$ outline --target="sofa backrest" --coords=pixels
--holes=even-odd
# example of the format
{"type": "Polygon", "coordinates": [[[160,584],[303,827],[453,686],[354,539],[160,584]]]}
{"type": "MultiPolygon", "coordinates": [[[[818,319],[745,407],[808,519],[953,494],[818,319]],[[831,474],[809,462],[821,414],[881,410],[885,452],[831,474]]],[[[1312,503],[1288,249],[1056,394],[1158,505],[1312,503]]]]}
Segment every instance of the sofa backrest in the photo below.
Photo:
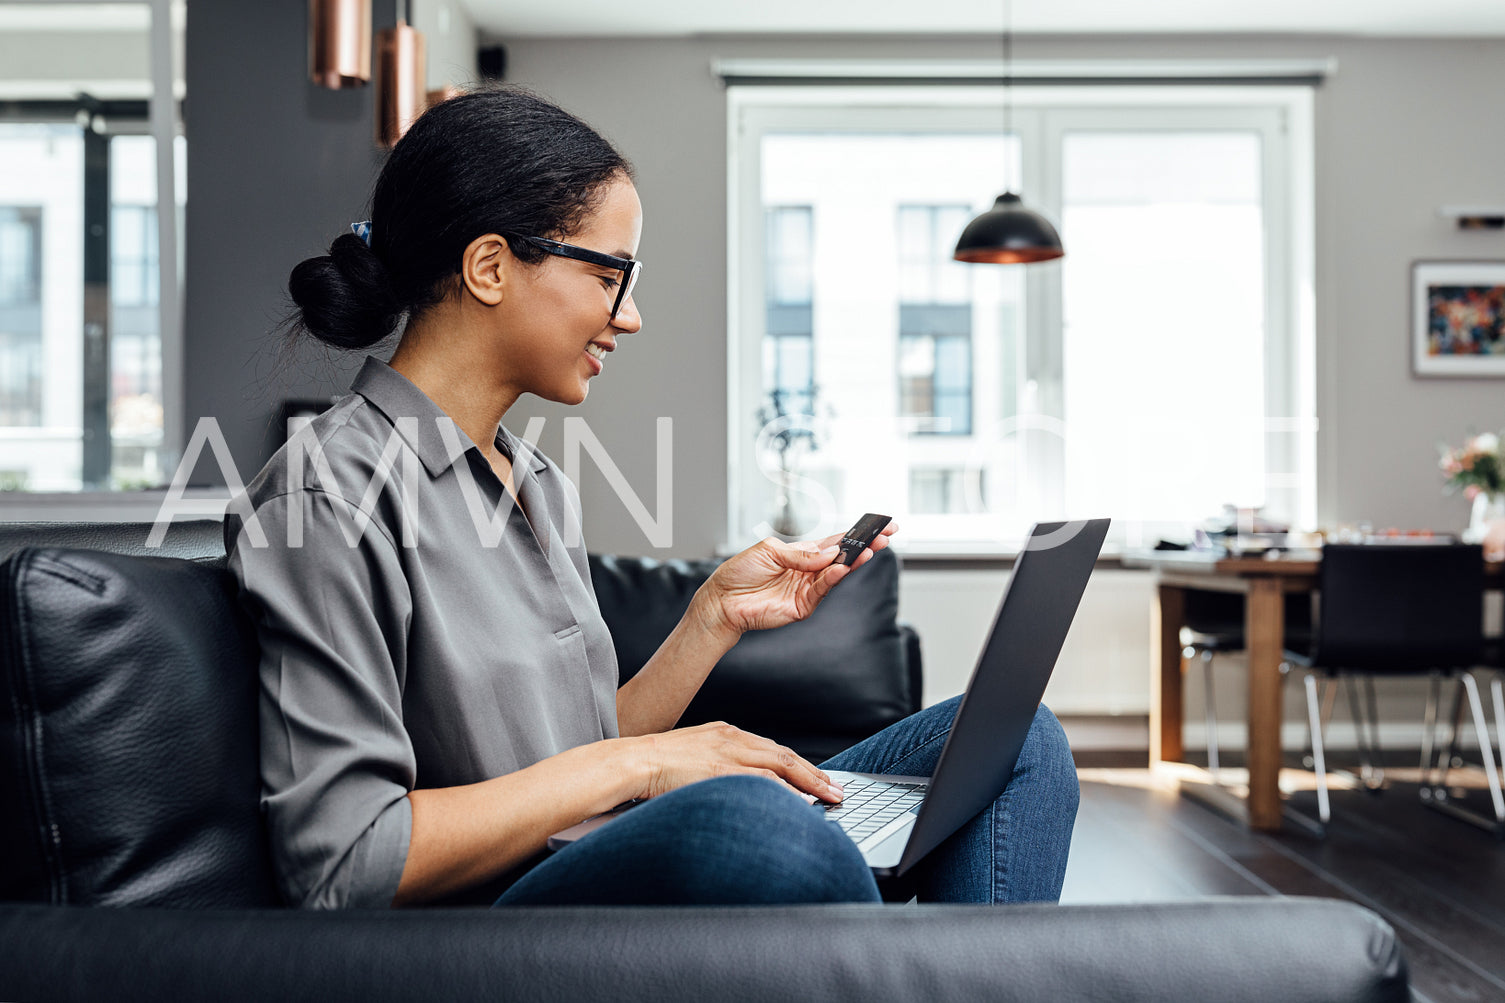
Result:
{"type": "Polygon", "coordinates": [[[223,566],[225,558],[222,520],[176,520],[167,525],[158,546],[149,546],[155,524],[147,522],[110,523],[92,522],[30,522],[0,523],[0,561],[26,546],[48,546],[96,550],[119,554],[190,559],[223,566]]]}
{"type": "MultiPolygon", "coordinates": [[[[174,522],[159,549],[145,547],[151,524],[0,524],[0,874],[0,900],[205,907],[274,904],[277,900],[259,814],[256,634],[235,600],[218,522],[174,522]]],[[[899,561],[884,551],[844,581],[805,622],[747,635],[720,663],[680,723],[723,719],[781,742],[818,762],[919,708],[920,656],[913,632],[896,624],[899,561]]],[[[639,670],[671,630],[717,562],[591,556],[597,598],[614,638],[624,681],[639,670]]]]}
{"type": "MultiPolygon", "coordinates": [[[[807,758],[818,763],[920,708],[919,646],[910,631],[897,623],[899,562],[893,551],[885,550],[845,578],[808,619],[773,630],[747,633],[716,667],[679,722],[682,726],[723,719],[789,746],[807,758]]],[[[623,682],[640,670],[682,617],[695,592],[720,562],[590,556],[590,568],[598,602],[611,630],[623,682]]]]}
{"type": "Polygon", "coordinates": [[[278,903],[258,805],[256,642],[253,627],[237,608],[233,578],[222,569],[191,561],[46,547],[24,547],[0,565],[0,646],[3,656],[0,720],[0,899],[123,906],[224,907],[271,905],[278,903]]]}

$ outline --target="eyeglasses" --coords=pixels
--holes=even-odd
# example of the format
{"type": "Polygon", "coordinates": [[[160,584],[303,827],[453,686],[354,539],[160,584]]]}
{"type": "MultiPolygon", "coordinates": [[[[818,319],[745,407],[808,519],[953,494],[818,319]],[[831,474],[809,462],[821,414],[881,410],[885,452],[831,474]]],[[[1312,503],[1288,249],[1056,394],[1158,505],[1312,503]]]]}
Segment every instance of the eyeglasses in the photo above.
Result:
{"type": "Polygon", "coordinates": [[[580,247],[575,245],[550,239],[504,231],[504,235],[522,240],[550,254],[616,269],[622,272],[623,276],[609,319],[615,319],[621,306],[631,294],[642,269],[642,262],[580,247]]]}

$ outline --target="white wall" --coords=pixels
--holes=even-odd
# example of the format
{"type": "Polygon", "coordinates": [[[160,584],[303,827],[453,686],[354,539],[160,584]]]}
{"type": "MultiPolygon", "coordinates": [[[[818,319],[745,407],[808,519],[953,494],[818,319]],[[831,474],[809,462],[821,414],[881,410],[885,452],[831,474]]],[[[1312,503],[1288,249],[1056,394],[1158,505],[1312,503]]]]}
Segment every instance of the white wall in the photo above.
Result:
{"type": "Polygon", "coordinates": [[[478,32],[464,5],[454,0],[411,0],[412,25],[424,35],[426,50],[426,87],[431,90],[450,84],[463,88],[472,85],[478,77],[477,64],[478,32]]]}

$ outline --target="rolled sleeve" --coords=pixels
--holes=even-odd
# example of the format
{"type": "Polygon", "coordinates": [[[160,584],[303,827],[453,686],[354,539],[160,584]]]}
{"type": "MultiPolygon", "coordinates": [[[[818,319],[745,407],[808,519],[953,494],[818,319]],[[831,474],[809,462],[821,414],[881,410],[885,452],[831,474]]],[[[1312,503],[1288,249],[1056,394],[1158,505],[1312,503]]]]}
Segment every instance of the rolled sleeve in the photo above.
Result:
{"type": "Polygon", "coordinates": [[[270,834],[275,868],[283,894],[292,904],[320,908],[390,906],[403,871],[411,834],[411,806],[407,796],[416,783],[414,746],[403,724],[403,691],[407,672],[405,640],[413,604],[396,546],[376,521],[368,525],[355,546],[348,546],[336,508],[347,503],[319,490],[270,497],[255,508],[268,545],[257,547],[234,519],[228,525],[229,567],[240,583],[242,601],[256,622],[259,641],[262,808],[270,834]],[[303,546],[290,549],[287,530],[293,505],[303,505],[303,546]]]}

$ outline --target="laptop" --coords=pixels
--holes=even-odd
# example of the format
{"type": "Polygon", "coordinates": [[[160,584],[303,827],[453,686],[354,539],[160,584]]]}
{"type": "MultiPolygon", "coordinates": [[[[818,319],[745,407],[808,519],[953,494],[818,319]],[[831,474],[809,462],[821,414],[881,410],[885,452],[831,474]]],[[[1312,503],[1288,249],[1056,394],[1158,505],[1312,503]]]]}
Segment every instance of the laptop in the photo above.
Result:
{"type": "MultiPolygon", "coordinates": [[[[1033,526],[1007,585],[991,630],[972,675],[932,777],[919,777],[827,771],[846,796],[839,805],[822,805],[829,820],[843,829],[855,842],[877,877],[900,876],[1000,795],[1008,783],[1103,544],[1110,519],[1043,523],[1033,526]]],[[[556,851],[613,819],[630,805],[587,820],[550,837],[548,847],[556,851]]]]}

